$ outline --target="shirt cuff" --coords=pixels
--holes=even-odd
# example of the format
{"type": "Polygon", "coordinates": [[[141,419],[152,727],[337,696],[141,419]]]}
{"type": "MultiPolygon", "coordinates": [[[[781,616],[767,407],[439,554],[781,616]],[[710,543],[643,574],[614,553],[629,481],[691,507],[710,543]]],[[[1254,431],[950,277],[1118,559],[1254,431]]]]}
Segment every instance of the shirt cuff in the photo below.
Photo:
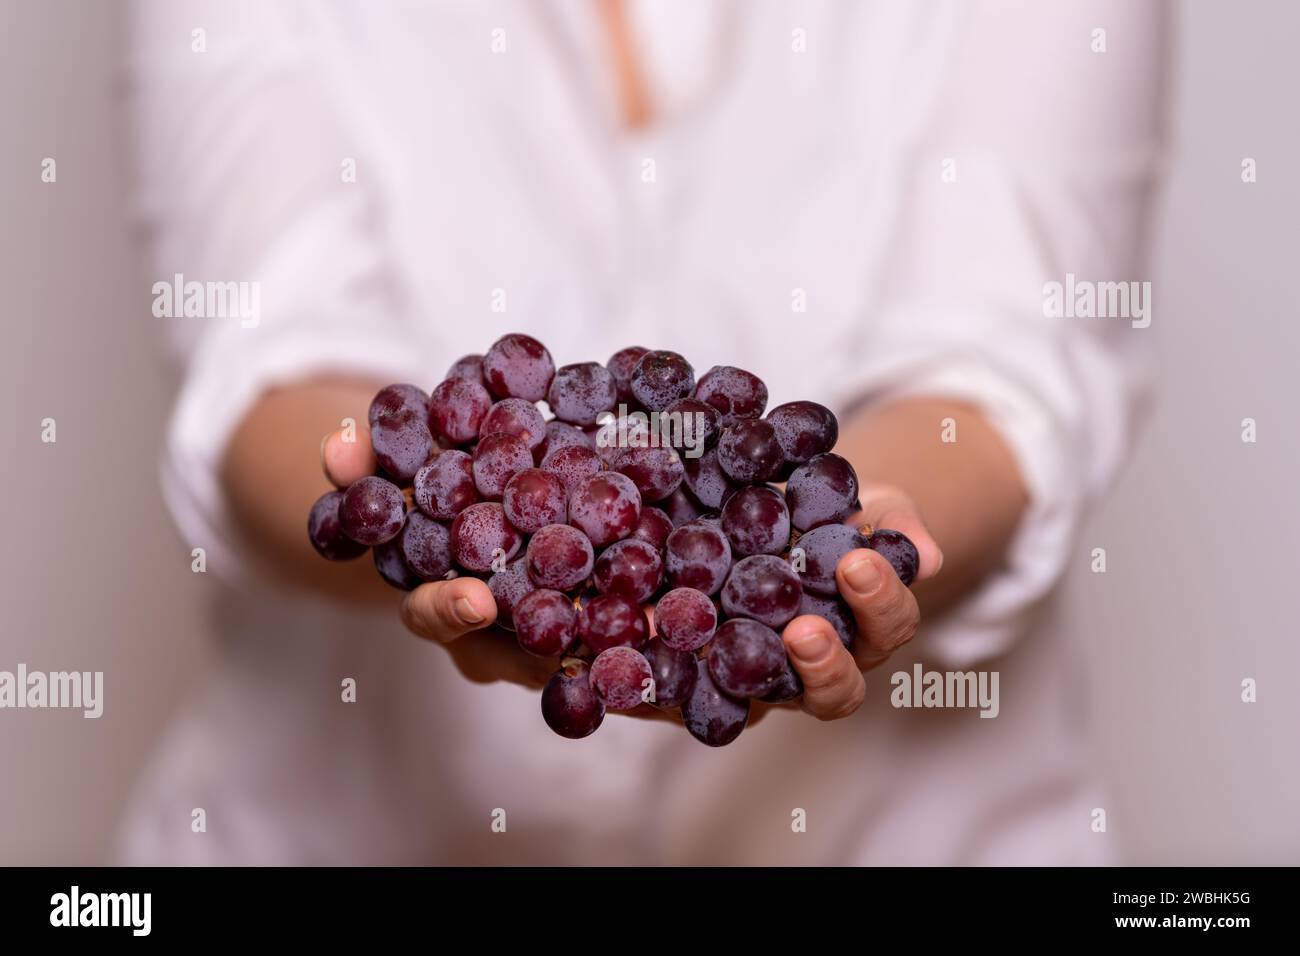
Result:
{"type": "Polygon", "coordinates": [[[1025,630],[1032,611],[1057,583],[1070,556],[1085,503],[1082,472],[1072,458],[1068,426],[1055,416],[1032,387],[977,355],[899,365],[873,381],[864,394],[874,403],[919,396],[948,398],[976,406],[1006,442],[1028,490],[1029,501],[1003,561],[975,591],[934,622],[923,625],[918,649],[946,669],[961,670],[1007,652],[1025,630]]]}

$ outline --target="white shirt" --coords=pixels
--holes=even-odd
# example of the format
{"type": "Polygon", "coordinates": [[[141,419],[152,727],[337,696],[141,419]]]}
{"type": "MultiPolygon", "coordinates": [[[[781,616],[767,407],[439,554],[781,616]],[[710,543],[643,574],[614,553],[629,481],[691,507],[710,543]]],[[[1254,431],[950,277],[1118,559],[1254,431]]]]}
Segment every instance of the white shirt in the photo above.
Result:
{"type": "Polygon", "coordinates": [[[1049,593],[1076,550],[1074,530],[1124,458],[1145,389],[1146,331],[1122,319],[1046,318],[1045,282],[1139,279],[1142,226],[1162,149],[1163,9],[1117,1],[1059,7],[1025,3],[632,3],[632,22],[659,115],[646,132],[622,130],[606,48],[592,3],[155,3],[137,4],[133,69],[142,213],[151,228],[157,277],[260,283],[261,320],[159,318],[186,370],[167,440],[163,490],[180,528],[225,582],[219,658],[206,692],[167,735],[124,826],[124,858],[133,862],[1065,863],[1105,859],[1089,814],[1099,804],[1084,765],[1067,652],[1051,632],[1049,593]],[[977,402],[1013,448],[1033,498],[1003,569],[883,667],[868,674],[868,702],[852,719],[825,725],[799,713],[773,713],[724,750],[706,748],[672,725],[610,717],[593,737],[575,743],[550,734],[533,691],[466,683],[439,649],[403,634],[394,613],[377,615],[271,590],[248,574],[216,477],[229,434],[263,388],[336,369],[433,387],[451,362],[511,330],[536,334],[560,363],[603,359],[630,343],[682,351],[700,371],[716,363],[742,365],[765,378],[774,404],[808,398],[842,409],[857,399],[925,392],[977,402]],[[917,661],[932,670],[998,670],[1001,713],[892,708],[889,675],[917,661]],[[208,833],[190,833],[193,807],[206,808],[208,833]],[[340,701],[342,678],[358,680],[357,703],[340,701]],[[791,832],[796,809],[807,812],[807,832],[791,832]]]}

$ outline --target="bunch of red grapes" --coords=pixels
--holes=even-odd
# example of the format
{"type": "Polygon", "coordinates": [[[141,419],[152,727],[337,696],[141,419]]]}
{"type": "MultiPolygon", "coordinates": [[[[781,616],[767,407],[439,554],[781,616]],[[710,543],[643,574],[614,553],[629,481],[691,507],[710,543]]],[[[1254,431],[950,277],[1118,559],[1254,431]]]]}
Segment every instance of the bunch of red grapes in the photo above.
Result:
{"type": "Polygon", "coordinates": [[[311,509],[308,534],[315,549],[328,560],[352,560],[371,547],[378,574],[401,590],[467,573],[486,580],[498,606],[497,625],[514,632],[522,651],[560,662],[541,694],[542,717],[558,735],[582,739],[600,727],[607,709],[630,711],[644,703],[679,711],[690,734],[713,747],[732,742],[746,725],[750,699],[783,703],[803,693],[777,630],[799,614],[817,614],[831,622],[847,647],[855,638],[854,616],[838,595],[834,571],[841,556],[856,548],[872,548],[887,558],[906,585],[915,577],[919,557],[911,542],[898,531],[855,529],[842,523],[858,509],[858,479],[850,462],[832,452],[839,432],[835,415],[817,403],[797,400],[766,412],[768,389],[757,376],[736,367],[716,366],[697,379],[691,365],[676,352],[623,348],[604,365],[592,362],[556,367],[547,348],[530,336],[510,333],[483,354],[460,358],[430,395],[412,384],[393,384],[377,393],[369,410],[370,433],[380,472],[322,496],[311,509]],[[537,403],[544,399],[554,417],[547,421],[537,403]]]}

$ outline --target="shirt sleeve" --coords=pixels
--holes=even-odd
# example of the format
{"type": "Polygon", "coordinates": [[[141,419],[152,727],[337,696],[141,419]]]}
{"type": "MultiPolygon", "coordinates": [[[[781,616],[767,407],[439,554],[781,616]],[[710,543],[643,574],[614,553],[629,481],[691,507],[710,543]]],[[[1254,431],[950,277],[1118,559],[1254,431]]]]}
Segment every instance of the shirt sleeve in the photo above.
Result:
{"type": "Polygon", "coordinates": [[[334,371],[416,381],[429,379],[426,358],[435,353],[428,323],[413,322],[386,229],[385,196],[369,183],[380,181],[385,151],[367,148],[366,132],[348,92],[329,69],[332,32],[346,26],[325,21],[306,5],[138,2],[133,9],[130,93],[136,140],[138,213],[149,240],[153,290],[192,283],[235,283],[246,309],[222,316],[205,305],[188,311],[182,298],[167,309],[155,296],[154,317],[182,370],[182,383],[165,439],[162,467],[164,497],[186,541],[206,549],[209,570],[239,580],[241,546],[228,515],[218,480],[220,461],[231,433],[260,394],[271,386],[334,371]]]}
{"type": "Polygon", "coordinates": [[[1089,505],[1105,492],[1132,443],[1149,391],[1150,312],[1102,318],[1061,317],[1044,306],[1049,282],[1137,282],[1143,280],[1141,249],[1156,175],[1164,158],[1165,17],[1161,6],[1114,2],[1086,6],[982,3],[969,5],[931,115],[909,156],[896,245],[886,265],[885,293],[858,381],[859,392],[876,400],[938,394],[978,406],[1006,440],[1032,498],[1003,566],[972,596],[928,631],[926,650],[956,669],[1008,650],[1036,603],[1055,585],[1075,553],[1077,532],[1089,505]]]}

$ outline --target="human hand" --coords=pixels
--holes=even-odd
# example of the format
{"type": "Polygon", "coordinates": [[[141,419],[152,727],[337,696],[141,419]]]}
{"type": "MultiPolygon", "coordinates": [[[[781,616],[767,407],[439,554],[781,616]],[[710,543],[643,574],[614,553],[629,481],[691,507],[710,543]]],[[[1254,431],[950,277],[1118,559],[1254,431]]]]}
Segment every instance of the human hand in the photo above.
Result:
{"type": "MultiPolygon", "coordinates": [[[[541,688],[558,666],[558,659],[542,659],[521,651],[513,635],[495,624],[498,609],[486,582],[467,576],[423,584],[405,595],[400,606],[400,618],[409,631],[446,649],[465,678],[481,683],[505,680],[534,688],[541,688]]],[[[341,428],[328,434],[321,444],[321,464],[327,478],[337,487],[346,488],[349,484],[375,472],[377,465],[367,428],[359,422],[350,436],[341,428]]]]}
{"type": "MultiPolygon", "coordinates": [[[[867,548],[848,552],[837,564],[836,575],[840,595],[854,614],[858,632],[851,651],[845,648],[830,622],[816,614],[797,617],[786,626],[782,635],[791,663],[804,683],[802,709],[824,721],[844,718],[855,712],[864,700],[865,682],[861,672],[879,665],[916,634],[921,619],[915,594],[903,584],[886,558],[867,548]]],[[[914,543],[919,555],[917,582],[935,576],[944,558],[910,498],[893,486],[875,485],[861,489],[862,510],[849,523],[900,531],[914,543]]]]}
{"type": "MultiPolygon", "coordinates": [[[[523,651],[514,635],[496,623],[498,606],[487,584],[474,576],[461,577],[422,584],[405,595],[400,606],[401,621],[413,634],[444,647],[463,676],[477,683],[490,683],[502,680],[540,690],[560,667],[561,657],[542,658],[523,651]]],[[[377,465],[368,430],[359,424],[348,442],[342,429],[327,434],[321,445],[322,467],[328,479],[340,489],[374,472],[377,465]]],[[[678,714],[643,705],[626,714],[644,718],[680,720],[678,714]]],[[[653,617],[647,608],[648,623],[653,634],[653,617]]]]}

